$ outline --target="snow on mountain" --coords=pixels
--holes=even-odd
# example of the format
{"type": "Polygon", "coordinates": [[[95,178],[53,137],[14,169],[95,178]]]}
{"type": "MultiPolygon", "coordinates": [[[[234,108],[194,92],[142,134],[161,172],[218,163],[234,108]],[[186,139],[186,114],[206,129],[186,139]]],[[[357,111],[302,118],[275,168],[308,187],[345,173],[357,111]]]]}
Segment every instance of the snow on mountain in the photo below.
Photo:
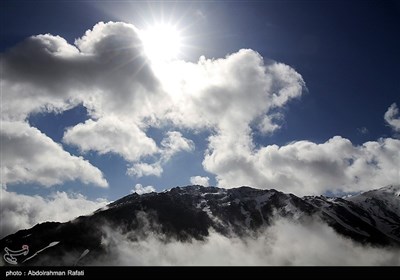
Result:
{"type": "Polygon", "coordinates": [[[369,209],[372,205],[368,205],[373,201],[381,201],[385,207],[399,217],[400,215],[400,185],[391,185],[378,189],[369,191],[347,198],[347,200],[354,202],[361,206],[365,207],[365,209],[369,209]]]}
{"type": "Polygon", "coordinates": [[[390,185],[382,188],[365,192],[345,199],[355,204],[370,214],[371,220],[370,219],[371,225],[376,227],[382,232],[394,239],[400,241],[400,185],[390,185]]]}

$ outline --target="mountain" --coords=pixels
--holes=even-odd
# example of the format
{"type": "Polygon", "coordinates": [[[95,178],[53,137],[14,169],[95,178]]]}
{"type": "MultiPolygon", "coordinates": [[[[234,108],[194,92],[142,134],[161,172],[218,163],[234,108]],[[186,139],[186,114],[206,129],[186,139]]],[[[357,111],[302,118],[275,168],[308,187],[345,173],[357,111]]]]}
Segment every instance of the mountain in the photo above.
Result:
{"type": "Polygon", "coordinates": [[[132,242],[155,232],[165,243],[172,239],[187,242],[193,239],[204,240],[213,231],[225,236],[247,236],[273,224],[277,217],[281,217],[305,224],[309,219],[319,219],[327,224],[340,234],[361,244],[370,244],[376,246],[394,246],[400,248],[400,186],[389,186],[345,198],[337,198],[322,196],[308,196],[300,198],[292,194],[286,194],[273,189],[263,190],[246,187],[227,189],[194,185],[185,187],[177,187],[164,192],[139,195],[135,193],[124,197],[96,211],[88,216],[81,216],[67,223],[49,222],[41,223],[29,229],[19,231],[0,240],[0,248],[7,248],[11,250],[21,250],[25,244],[29,246],[29,252],[24,251],[14,257],[17,263],[21,265],[90,265],[99,258],[108,257],[110,244],[106,240],[109,229],[117,229],[121,234],[133,233],[128,236],[132,242]]]}

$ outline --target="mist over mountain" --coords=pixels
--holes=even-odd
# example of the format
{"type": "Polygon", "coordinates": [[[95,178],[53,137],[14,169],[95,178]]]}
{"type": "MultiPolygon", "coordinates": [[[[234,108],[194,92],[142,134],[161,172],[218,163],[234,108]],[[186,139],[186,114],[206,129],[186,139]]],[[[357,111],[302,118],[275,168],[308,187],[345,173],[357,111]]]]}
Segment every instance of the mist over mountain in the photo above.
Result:
{"type": "Polygon", "coordinates": [[[226,189],[194,185],[185,187],[177,187],[160,193],[130,194],[96,211],[91,215],[79,217],[66,223],[50,222],[41,223],[29,229],[21,230],[0,240],[0,247],[19,251],[23,245],[29,245],[29,253],[15,257],[19,265],[400,265],[400,186],[389,186],[344,198],[320,196],[299,197],[274,190],[261,190],[248,187],[226,189]]]}

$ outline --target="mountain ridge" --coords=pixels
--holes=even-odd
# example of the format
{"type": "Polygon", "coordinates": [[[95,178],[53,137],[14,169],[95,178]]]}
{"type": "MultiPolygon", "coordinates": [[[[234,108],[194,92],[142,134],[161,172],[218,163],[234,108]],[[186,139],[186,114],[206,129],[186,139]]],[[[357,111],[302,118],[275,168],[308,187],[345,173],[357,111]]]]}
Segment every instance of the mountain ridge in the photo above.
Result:
{"type": "Polygon", "coordinates": [[[20,265],[53,265],[90,264],[100,256],[106,256],[108,252],[108,245],[104,243],[106,232],[105,228],[117,229],[123,233],[130,233],[133,242],[149,234],[156,233],[167,241],[173,239],[182,242],[190,242],[190,240],[205,240],[212,230],[228,238],[234,236],[241,237],[256,234],[263,228],[271,226],[278,217],[287,219],[300,223],[305,223],[311,219],[319,219],[343,236],[361,244],[370,244],[376,246],[393,246],[400,249],[400,218],[398,214],[400,202],[400,186],[388,186],[362,193],[346,198],[315,196],[298,197],[293,194],[287,194],[274,189],[262,190],[245,186],[229,189],[191,185],[183,187],[178,187],[162,192],[153,192],[140,195],[133,193],[111,203],[87,216],[81,216],[66,223],[48,222],[38,224],[29,229],[21,230],[0,240],[0,248],[19,249],[25,244],[29,245],[30,250],[28,255],[18,259],[20,265]]]}

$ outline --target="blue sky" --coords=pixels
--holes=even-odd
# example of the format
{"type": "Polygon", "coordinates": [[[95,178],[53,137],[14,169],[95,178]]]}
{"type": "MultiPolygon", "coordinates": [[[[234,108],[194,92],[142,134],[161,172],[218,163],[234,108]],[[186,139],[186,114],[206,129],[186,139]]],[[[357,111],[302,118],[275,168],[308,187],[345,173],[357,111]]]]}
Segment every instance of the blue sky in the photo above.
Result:
{"type": "MultiPolygon", "coordinates": [[[[59,105],[59,100],[40,104],[18,120],[38,129],[73,156],[87,160],[93,168],[97,168],[108,183],[108,188],[96,187],[100,179],[88,179],[88,185],[77,172],[43,188],[43,182],[35,178],[18,178],[12,174],[6,179],[5,170],[12,170],[10,160],[5,158],[2,168],[2,179],[8,191],[21,194],[46,196],[56,191],[82,194],[90,200],[101,198],[114,200],[127,194],[138,184],[152,186],[158,191],[176,186],[188,185],[192,176],[208,177],[210,185],[233,187],[244,184],[262,188],[275,188],[300,195],[359,191],[377,187],[381,184],[396,183],[397,173],[396,158],[386,161],[387,156],[398,154],[398,118],[395,109],[386,122],[384,116],[394,102],[400,105],[399,92],[400,40],[398,34],[400,23],[400,3],[395,1],[263,1],[168,2],[124,1],[119,2],[93,1],[5,1],[1,10],[2,30],[0,50],[8,60],[3,71],[13,73],[2,87],[2,98],[12,102],[16,99],[8,88],[29,78],[27,92],[35,92],[45,83],[54,83],[52,89],[56,91],[76,82],[73,78],[59,84],[57,73],[49,82],[43,73],[64,71],[55,64],[36,70],[42,56],[30,67],[22,65],[27,73],[21,75],[10,53],[29,36],[47,34],[64,38],[69,45],[76,46],[75,39],[81,38],[99,22],[126,22],[142,31],[159,22],[173,23],[182,34],[183,46],[177,59],[187,63],[182,69],[198,62],[200,55],[210,60],[214,73],[223,73],[220,79],[234,78],[247,61],[258,60],[255,54],[259,54],[263,63],[271,68],[272,78],[277,81],[271,90],[280,90],[292,85],[302,87],[289,94],[281,93],[287,100],[279,104],[267,103],[262,114],[245,113],[249,120],[243,123],[243,131],[250,139],[239,139],[235,147],[234,138],[235,123],[231,121],[240,106],[227,112],[229,120],[214,121],[206,115],[192,115],[187,108],[181,106],[175,115],[156,115],[160,123],[143,128],[145,118],[143,114],[131,121],[154,142],[159,151],[132,159],[130,152],[116,152],[119,147],[111,147],[107,153],[96,143],[102,135],[102,130],[94,136],[88,132],[86,140],[81,140],[77,129],[66,142],[66,130],[91,119],[97,121],[102,118],[110,124],[108,118],[116,107],[108,109],[108,98],[97,113],[102,115],[98,120],[85,108],[98,102],[84,99],[71,106],[69,92],[64,105],[59,105]],[[128,175],[126,171],[136,163],[155,163],[160,160],[161,174],[145,176],[128,175]],[[263,114],[279,127],[271,131],[260,132],[259,126],[263,114]],[[165,154],[168,148],[163,148],[162,141],[168,139],[169,148],[176,144],[172,157],[165,154]],[[221,72],[213,59],[225,59],[227,67],[221,72]],[[310,189],[303,187],[309,182],[297,183],[308,178],[312,180],[310,189]],[[305,167],[296,175],[287,175],[298,167],[305,167]],[[283,70],[275,69],[276,62],[288,66],[283,70]],[[168,138],[171,131],[179,132],[179,138],[168,138]],[[288,149],[272,152],[272,145],[288,149]],[[39,73],[36,78],[31,78],[29,71],[39,73]],[[58,108],[45,110],[41,107],[50,105],[58,108]],[[239,53],[239,49],[252,49],[247,53],[239,53]],[[378,171],[383,169],[388,172],[380,175],[378,171]],[[312,153],[303,157],[304,150],[312,153]],[[230,145],[221,144],[225,138],[230,145]],[[229,60],[227,54],[236,54],[229,60]],[[265,173],[263,168],[274,171],[265,173]],[[196,116],[202,119],[197,124],[196,116]],[[364,146],[369,141],[373,144],[364,146]]],[[[201,97],[190,99],[194,108],[212,113],[225,107],[210,107],[217,90],[212,94],[206,89],[201,97]]],[[[34,57],[34,45],[26,48],[21,57],[34,57]]],[[[238,100],[252,99],[252,92],[243,92],[238,100]]],[[[11,121],[6,110],[2,110],[2,120],[11,121]]],[[[113,85],[108,90],[111,95],[121,88],[113,85]]],[[[220,90],[226,93],[229,100],[229,90],[219,86],[220,90]]],[[[118,112],[118,120],[124,122],[126,118],[118,112]]],[[[199,78],[188,77],[186,82],[195,81],[199,78]]],[[[141,102],[140,97],[132,97],[133,102],[141,102]]],[[[251,82],[242,89],[253,89],[251,82]]],[[[6,148],[10,154],[18,147],[6,148]]],[[[225,115],[214,114],[216,118],[223,119],[225,115]]],[[[117,76],[116,84],[124,82],[117,76]]]]}

